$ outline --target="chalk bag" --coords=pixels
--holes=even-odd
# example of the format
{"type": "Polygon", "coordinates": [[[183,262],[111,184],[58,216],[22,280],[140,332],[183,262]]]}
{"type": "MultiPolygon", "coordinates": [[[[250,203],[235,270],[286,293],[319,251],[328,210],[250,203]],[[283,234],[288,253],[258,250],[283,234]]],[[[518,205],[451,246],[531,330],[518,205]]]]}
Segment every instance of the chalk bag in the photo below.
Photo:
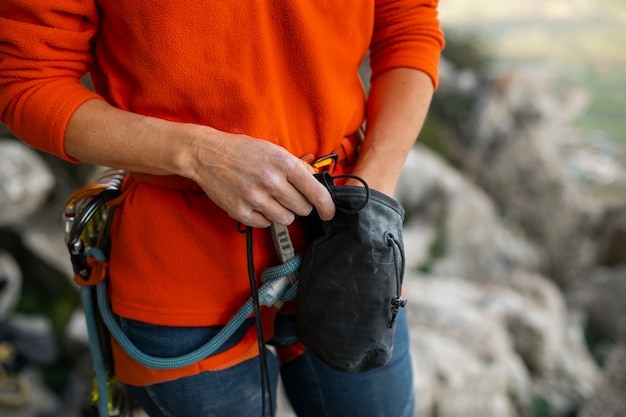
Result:
{"type": "Polygon", "coordinates": [[[402,296],[402,284],[404,272],[404,249],[402,236],[403,208],[396,200],[367,186],[359,177],[348,176],[360,180],[364,186],[336,185],[334,181],[347,175],[334,177],[327,173],[315,174],[319,181],[327,187],[336,205],[336,215],[331,221],[322,221],[315,212],[302,219],[303,228],[310,243],[303,259],[296,298],[297,308],[294,331],[306,348],[317,357],[333,368],[348,373],[364,372],[384,365],[391,357],[393,346],[396,315],[407,302],[402,296]]]}

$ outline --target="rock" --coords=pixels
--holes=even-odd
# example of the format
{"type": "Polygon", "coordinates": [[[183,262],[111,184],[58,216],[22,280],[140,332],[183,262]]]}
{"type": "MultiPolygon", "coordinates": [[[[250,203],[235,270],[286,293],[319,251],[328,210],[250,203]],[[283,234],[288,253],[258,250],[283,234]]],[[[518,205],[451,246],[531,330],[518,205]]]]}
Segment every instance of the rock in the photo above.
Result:
{"type": "Polygon", "coordinates": [[[49,319],[43,316],[35,315],[26,315],[13,313],[8,317],[0,321],[0,341],[8,342],[13,345],[18,355],[29,363],[42,365],[49,364],[56,358],[57,352],[56,340],[53,331],[52,324],[49,319]]]}
{"type": "Polygon", "coordinates": [[[65,231],[63,221],[63,211],[59,206],[37,210],[28,220],[14,227],[20,233],[24,247],[38,256],[37,257],[51,267],[62,273],[69,278],[73,278],[73,271],[68,250],[65,244],[64,235],[65,231]]]}
{"type": "Polygon", "coordinates": [[[9,313],[13,311],[19,300],[22,284],[22,275],[19,266],[11,254],[0,251],[0,320],[6,318],[9,313]]]}
{"type": "Polygon", "coordinates": [[[626,344],[622,343],[613,348],[607,361],[604,373],[606,378],[604,383],[597,391],[596,395],[584,404],[578,415],[580,417],[622,417],[626,415],[626,397],[624,394],[626,391],[626,344]]]}
{"type": "Polygon", "coordinates": [[[469,182],[436,155],[418,144],[410,153],[397,188],[396,197],[403,205],[408,213],[405,227],[407,268],[415,268],[424,264],[426,259],[430,266],[429,270],[438,275],[463,277],[469,279],[481,279],[507,276],[513,269],[539,270],[543,261],[540,251],[527,242],[520,230],[510,226],[500,219],[493,204],[483,191],[469,182]],[[435,254],[427,253],[434,245],[440,245],[435,254]],[[427,238],[431,239],[428,245],[427,238]]]}
{"type": "Polygon", "coordinates": [[[23,397],[20,395],[11,395],[9,404],[0,392],[0,414],[4,417],[40,417],[46,415],[53,415],[59,410],[59,400],[51,390],[46,386],[41,373],[37,368],[29,366],[23,369],[17,376],[19,383],[23,388],[23,397]],[[14,403],[17,396],[20,400],[14,403]]]}
{"type": "MultiPolygon", "coordinates": [[[[471,92],[459,89],[455,81],[462,73],[449,68],[442,82],[447,84],[447,102],[455,102],[456,98],[477,97],[466,103],[466,110],[457,114],[452,128],[455,133],[450,148],[452,156],[464,172],[492,197],[499,210],[521,227],[531,241],[539,245],[546,252],[548,262],[542,272],[564,287],[584,276],[594,263],[596,255],[596,231],[602,212],[601,206],[578,184],[563,174],[564,162],[558,147],[560,137],[569,135],[567,124],[585,107],[587,100],[584,90],[572,85],[569,89],[555,90],[555,80],[562,78],[560,70],[548,66],[501,72],[495,71],[481,80],[471,92]]],[[[434,108],[446,108],[445,104],[441,103],[434,108]]]]}
{"type": "Polygon", "coordinates": [[[593,270],[587,280],[572,288],[567,294],[568,299],[573,308],[583,313],[585,317],[587,326],[594,336],[598,338],[615,342],[626,343],[626,305],[624,301],[626,297],[626,264],[615,268],[600,267],[593,270]]]}
{"type": "Polygon", "coordinates": [[[12,224],[21,221],[40,207],[47,197],[55,183],[52,173],[38,154],[33,150],[17,140],[0,138],[0,226],[12,224]]]}
{"type": "Polygon", "coordinates": [[[91,182],[106,168],[87,164],[71,164],[46,155],[42,155],[57,180],[54,190],[50,193],[47,204],[25,218],[13,227],[20,234],[22,243],[26,249],[35,254],[42,261],[71,279],[73,276],[73,272],[68,251],[65,242],[65,233],[64,212],[66,200],[75,190],[91,182]]]}
{"type": "Polygon", "coordinates": [[[600,234],[599,243],[598,258],[597,263],[600,265],[615,266],[621,264],[626,264],[626,206],[616,206],[607,208],[605,215],[600,234]]]}
{"type": "Polygon", "coordinates": [[[416,396],[418,407],[418,416],[431,416],[444,415],[448,417],[482,415],[512,416],[523,415],[514,410],[524,407],[530,387],[529,374],[519,357],[514,351],[512,343],[505,329],[494,316],[483,312],[470,300],[480,294],[476,284],[454,279],[422,278],[410,277],[405,283],[411,338],[411,346],[414,362],[416,396]]]}
{"type": "Polygon", "coordinates": [[[540,276],[519,272],[511,277],[508,284],[502,280],[473,282],[458,279],[412,276],[404,280],[411,329],[412,351],[415,362],[416,393],[420,404],[420,416],[445,415],[449,417],[473,415],[516,416],[528,415],[532,397],[539,394],[556,410],[569,412],[576,409],[584,399],[590,396],[600,379],[599,373],[581,338],[580,323],[570,319],[559,290],[548,280],[540,276]]]}
{"type": "Polygon", "coordinates": [[[81,309],[77,309],[71,315],[65,328],[65,337],[69,340],[71,340],[84,345],[85,346],[89,346],[89,340],[86,320],[84,311],[81,309]]]}

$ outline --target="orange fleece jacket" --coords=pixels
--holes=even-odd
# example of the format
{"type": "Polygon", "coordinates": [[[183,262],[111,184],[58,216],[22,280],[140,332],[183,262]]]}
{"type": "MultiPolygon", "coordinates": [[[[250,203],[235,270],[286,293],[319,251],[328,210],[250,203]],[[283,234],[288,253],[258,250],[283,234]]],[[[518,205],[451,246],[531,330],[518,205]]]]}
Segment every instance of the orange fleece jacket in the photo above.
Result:
{"type": "MultiPolygon", "coordinates": [[[[18,137],[35,147],[73,161],[64,151],[64,131],[74,109],[90,98],[100,98],[124,110],[170,120],[202,124],[233,133],[242,133],[281,144],[294,155],[326,155],[336,148],[343,137],[356,131],[364,120],[366,99],[357,71],[369,49],[373,77],[393,67],[412,67],[428,73],[436,86],[438,62],[443,41],[437,18],[437,0],[317,0],[242,0],[199,2],[191,0],[3,0],[0,5],[0,118],[18,137]],[[80,78],[89,71],[96,93],[80,85],[80,78]]],[[[227,322],[250,295],[246,271],[245,237],[237,232],[237,224],[202,193],[143,183],[135,184],[116,213],[110,267],[111,304],[117,315],[161,325],[188,326],[215,325],[227,322]]],[[[277,263],[268,230],[255,230],[255,265],[257,272],[277,263]]],[[[238,348],[240,352],[184,374],[223,366],[254,354],[255,338],[251,334],[238,348]]],[[[167,372],[141,378],[122,371],[121,379],[139,384],[172,378],[167,372]]],[[[299,250],[304,244],[297,230],[292,231],[299,250]]]]}

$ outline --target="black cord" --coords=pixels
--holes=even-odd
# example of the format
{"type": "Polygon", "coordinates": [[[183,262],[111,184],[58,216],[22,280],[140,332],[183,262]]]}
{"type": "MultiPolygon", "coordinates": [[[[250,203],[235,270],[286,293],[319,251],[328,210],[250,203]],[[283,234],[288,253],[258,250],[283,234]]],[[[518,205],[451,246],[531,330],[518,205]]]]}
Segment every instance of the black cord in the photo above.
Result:
{"type": "Polygon", "coordinates": [[[404,276],[405,268],[405,259],[401,245],[397,238],[391,233],[387,233],[385,237],[388,244],[393,247],[393,252],[394,262],[396,265],[396,296],[391,301],[391,318],[389,322],[389,328],[393,327],[395,321],[399,312],[399,309],[405,307],[407,303],[406,299],[402,297],[401,288],[402,290],[402,277],[404,276]],[[398,268],[398,260],[400,264],[398,268]]]}
{"type": "Polygon", "coordinates": [[[336,205],[336,209],[348,215],[357,213],[366,207],[370,198],[370,189],[365,180],[358,176],[350,174],[344,174],[333,176],[327,172],[322,172],[314,175],[322,185],[326,187],[336,205]],[[336,187],[335,182],[336,179],[353,179],[361,183],[365,191],[365,197],[362,204],[358,207],[353,209],[342,207],[336,203],[333,191],[336,187]]]}
{"type": "Polygon", "coordinates": [[[246,234],[246,248],[248,275],[250,286],[255,317],[255,322],[257,333],[257,341],[259,350],[259,354],[261,378],[262,402],[262,417],[265,417],[266,403],[265,398],[268,393],[270,415],[273,415],[274,408],[273,403],[271,387],[271,379],[267,359],[267,355],[265,345],[265,340],[260,309],[260,305],[257,280],[254,268],[253,249],[253,228],[238,224],[238,232],[246,234]]]}

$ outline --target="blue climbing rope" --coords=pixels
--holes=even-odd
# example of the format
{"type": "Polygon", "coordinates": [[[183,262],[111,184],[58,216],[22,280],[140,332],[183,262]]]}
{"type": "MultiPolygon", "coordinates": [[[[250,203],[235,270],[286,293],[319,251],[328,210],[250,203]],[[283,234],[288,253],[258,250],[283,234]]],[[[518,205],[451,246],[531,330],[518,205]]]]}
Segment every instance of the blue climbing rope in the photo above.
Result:
{"type": "Polygon", "coordinates": [[[88,336],[90,343],[94,370],[96,378],[98,397],[97,401],[98,405],[98,412],[101,417],[109,416],[109,405],[107,377],[103,356],[100,346],[100,339],[98,334],[96,321],[92,301],[92,287],[84,286],[81,289],[81,298],[86,320],[88,336]]]}
{"type": "MultiPolygon", "coordinates": [[[[180,356],[165,358],[148,355],[136,347],[123,331],[110,307],[107,296],[107,288],[106,279],[96,286],[96,296],[98,305],[102,318],[112,335],[118,343],[128,354],[132,359],[145,366],[157,369],[172,369],[181,368],[197,362],[213,354],[222,346],[253,312],[252,300],[248,298],[246,302],[218,334],[204,345],[189,353],[180,356]]],[[[259,290],[259,298],[261,305],[272,306],[279,301],[288,301],[294,299],[297,291],[297,282],[292,284],[287,277],[298,270],[302,261],[302,255],[298,255],[281,265],[269,268],[261,275],[262,285],[259,290]]],[[[86,314],[94,315],[86,310],[86,314]]]]}

